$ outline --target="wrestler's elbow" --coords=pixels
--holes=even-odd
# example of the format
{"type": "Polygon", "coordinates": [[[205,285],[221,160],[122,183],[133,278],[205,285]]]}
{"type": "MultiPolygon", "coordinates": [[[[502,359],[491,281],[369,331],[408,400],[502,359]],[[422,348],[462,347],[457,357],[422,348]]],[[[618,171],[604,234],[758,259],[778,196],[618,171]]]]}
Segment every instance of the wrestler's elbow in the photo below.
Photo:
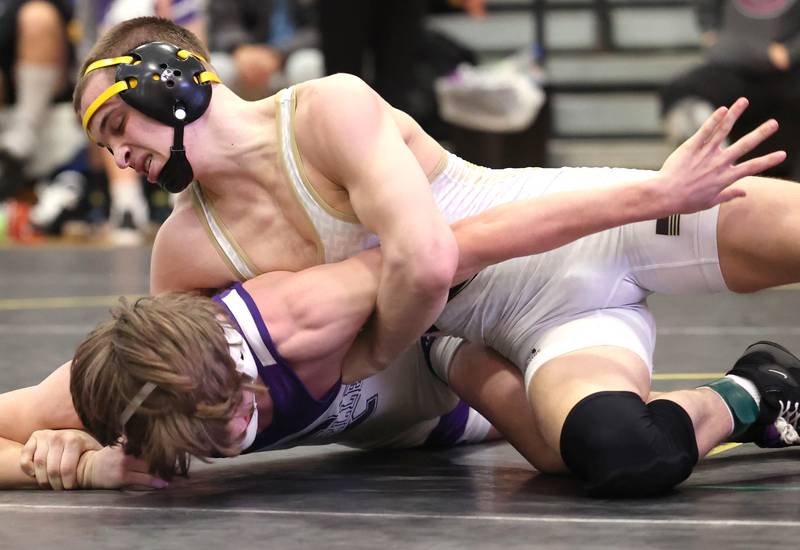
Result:
{"type": "MultiPolygon", "coordinates": [[[[435,299],[445,294],[452,285],[458,267],[459,253],[457,244],[451,233],[433,239],[416,247],[403,257],[397,257],[387,265],[389,269],[395,269],[401,272],[415,296],[422,298],[435,299]]],[[[387,268],[386,259],[383,267],[387,268]]]]}

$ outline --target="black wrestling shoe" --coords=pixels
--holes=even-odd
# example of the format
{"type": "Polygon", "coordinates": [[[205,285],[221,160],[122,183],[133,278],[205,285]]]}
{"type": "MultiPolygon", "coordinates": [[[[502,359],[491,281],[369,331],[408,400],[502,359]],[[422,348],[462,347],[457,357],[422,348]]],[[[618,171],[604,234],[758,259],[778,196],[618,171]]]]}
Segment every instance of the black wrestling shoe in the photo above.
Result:
{"type": "Polygon", "coordinates": [[[800,360],[785,348],[773,342],[761,341],[748,347],[728,374],[739,376],[753,382],[761,396],[758,420],[737,440],[745,442],[752,442],[761,447],[783,447],[800,444],[800,437],[797,432],[800,422],[800,360]]]}

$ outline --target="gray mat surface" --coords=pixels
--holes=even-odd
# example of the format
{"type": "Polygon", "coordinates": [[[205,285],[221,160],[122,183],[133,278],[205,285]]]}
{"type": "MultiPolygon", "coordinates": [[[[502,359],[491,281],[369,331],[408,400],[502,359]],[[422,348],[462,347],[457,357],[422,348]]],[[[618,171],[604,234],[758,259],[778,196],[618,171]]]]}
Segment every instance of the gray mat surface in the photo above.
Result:
{"type": "MultiPolygon", "coordinates": [[[[800,534],[800,450],[766,451],[745,445],[705,461],[677,492],[657,500],[607,501],[586,499],[571,479],[540,476],[505,443],[440,452],[363,453],[338,447],[296,449],[198,465],[191,477],[162,492],[74,492],[0,491],[0,548],[216,548],[439,548],[713,548],[792,547],[800,534]]],[[[0,392],[36,382],[69,357],[74,345],[105,313],[115,294],[145,294],[149,251],[143,248],[125,251],[72,248],[0,250],[0,392]]],[[[750,296],[709,296],[689,299],[657,298],[651,301],[659,323],[655,387],[662,390],[694,386],[703,382],[693,377],[724,372],[747,344],[768,337],[798,350],[800,331],[795,319],[800,308],[800,291],[786,288],[750,296]]]]}

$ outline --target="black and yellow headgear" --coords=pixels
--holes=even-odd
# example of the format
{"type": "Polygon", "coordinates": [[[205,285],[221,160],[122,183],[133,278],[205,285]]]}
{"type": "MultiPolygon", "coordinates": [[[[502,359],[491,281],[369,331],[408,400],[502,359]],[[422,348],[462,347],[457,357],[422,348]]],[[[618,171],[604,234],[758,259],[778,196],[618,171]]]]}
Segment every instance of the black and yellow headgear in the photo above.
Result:
{"type": "Polygon", "coordinates": [[[165,42],[152,42],[137,47],[123,56],[98,60],[88,66],[83,76],[97,69],[116,66],[115,83],[108,88],[90,104],[83,117],[83,128],[89,134],[88,128],[93,116],[104,103],[117,94],[130,106],[157,121],[174,128],[174,136],[169,158],[159,174],[158,183],[169,192],[176,193],[186,188],[193,178],[193,171],[186,157],[183,142],[184,127],[202,116],[210,103],[212,91],[210,82],[219,82],[219,77],[204,68],[205,59],[201,56],[165,42]]]}

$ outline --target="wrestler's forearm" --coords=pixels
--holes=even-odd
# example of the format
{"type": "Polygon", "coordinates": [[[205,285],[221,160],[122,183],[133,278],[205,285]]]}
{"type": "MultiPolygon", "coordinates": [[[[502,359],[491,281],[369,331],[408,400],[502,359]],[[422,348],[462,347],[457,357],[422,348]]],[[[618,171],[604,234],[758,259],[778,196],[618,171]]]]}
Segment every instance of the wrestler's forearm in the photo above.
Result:
{"type": "Polygon", "coordinates": [[[383,265],[374,315],[365,329],[373,332],[372,357],[379,363],[387,365],[409,345],[421,336],[439,315],[446,303],[448,292],[456,264],[457,251],[448,227],[447,237],[452,246],[441,247],[440,252],[428,251],[424,256],[412,253],[404,254],[393,254],[383,246],[383,265]]]}
{"type": "Polygon", "coordinates": [[[653,180],[623,185],[555,194],[503,204],[479,214],[456,222],[452,227],[458,243],[460,254],[455,282],[460,282],[488,266],[511,258],[536,254],[557,248],[587,235],[625,224],[660,217],[666,213],[661,193],[655,192],[656,184],[653,180]]]}
{"type": "Polygon", "coordinates": [[[0,394],[0,437],[22,443],[26,442],[34,431],[44,429],[82,428],[81,424],[74,409],[69,388],[69,377],[70,363],[68,362],[57,369],[38,385],[18,389],[0,394]]]}

